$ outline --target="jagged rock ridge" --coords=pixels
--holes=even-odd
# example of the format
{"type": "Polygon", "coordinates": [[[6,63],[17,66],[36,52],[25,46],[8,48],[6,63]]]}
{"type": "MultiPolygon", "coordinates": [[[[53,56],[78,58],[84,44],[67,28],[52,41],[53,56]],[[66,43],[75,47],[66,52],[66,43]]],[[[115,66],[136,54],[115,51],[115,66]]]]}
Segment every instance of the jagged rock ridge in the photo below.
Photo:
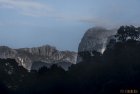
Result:
{"type": "Polygon", "coordinates": [[[1,46],[0,49],[0,58],[5,59],[9,58],[14,59],[15,59],[17,63],[18,62],[20,66],[22,66],[28,70],[34,69],[38,70],[40,67],[45,66],[49,67],[54,64],[56,64],[66,70],[68,70],[68,67],[72,65],[70,64],[76,64],[77,57],[77,53],[76,52],[66,51],[59,51],[54,47],[47,45],[45,45],[40,47],[27,48],[13,49],[6,46],[1,46]]]}

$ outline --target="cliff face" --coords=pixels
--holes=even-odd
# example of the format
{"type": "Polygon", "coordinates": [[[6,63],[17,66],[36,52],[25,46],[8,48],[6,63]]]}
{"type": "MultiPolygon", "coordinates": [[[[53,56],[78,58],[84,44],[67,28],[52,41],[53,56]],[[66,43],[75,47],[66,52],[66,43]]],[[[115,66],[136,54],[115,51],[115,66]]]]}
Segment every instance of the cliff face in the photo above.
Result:
{"type": "Polygon", "coordinates": [[[76,64],[77,57],[77,53],[76,52],[64,51],[59,51],[54,47],[47,45],[44,46],[31,48],[14,49],[8,48],[10,47],[2,46],[0,48],[0,58],[5,58],[3,59],[9,58],[14,59],[18,62],[20,66],[22,66],[28,70],[34,69],[38,70],[38,69],[43,66],[47,66],[47,67],[52,65],[55,64],[56,64],[66,70],[68,70],[68,67],[72,64],[76,64]],[[36,66],[37,64],[38,66],[36,66]],[[39,65],[40,67],[38,67],[39,65]],[[40,63],[41,62],[43,63],[40,63]]]}
{"type": "Polygon", "coordinates": [[[17,51],[6,46],[1,46],[0,49],[0,58],[5,58],[3,59],[10,58],[14,58],[16,56],[17,52],[17,51]]]}
{"type": "MultiPolygon", "coordinates": [[[[102,54],[106,48],[107,43],[108,39],[108,37],[114,35],[116,32],[116,30],[108,30],[104,28],[100,27],[94,27],[96,28],[92,28],[87,31],[84,35],[79,45],[78,52],[78,53],[83,52],[89,52],[90,54],[90,56],[94,56],[94,53],[91,52],[96,51],[102,54]]],[[[83,61],[82,60],[82,59],[78,54],[77,62],[83,61]]]]}

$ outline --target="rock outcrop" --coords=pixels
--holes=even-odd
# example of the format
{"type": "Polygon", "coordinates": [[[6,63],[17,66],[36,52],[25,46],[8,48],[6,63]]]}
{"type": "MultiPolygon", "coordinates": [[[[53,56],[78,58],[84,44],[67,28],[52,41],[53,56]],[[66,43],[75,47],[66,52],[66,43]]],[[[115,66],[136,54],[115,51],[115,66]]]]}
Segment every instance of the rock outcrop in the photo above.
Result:
{"type": "Polygon", "coordinates": [[[47,45],[43,45],[45,46],[37,47],[29,48],[13,49],[10,48],[5,46],[1,46],[0,49],[0,58],[5,59],[9,58],[14,59],[18,62],[19,65],[24,67],[25,68],[30,71],[30,70],[34,69],[38,70],[40,67],[44,66],[49,67],[54,64],[55,64],[61,67],[66,70],[68,70],[68,67],[72,65],[72,64],[76,64],[77,57],[77,53],[76,52],[66,51],[59,51],[54,47],[47,45]]]}
{"type": "MultiPolygon", "coordinates": [[[[94,56],[94,53],[91,52],[96,51],[102,54],[106,48],[107,43],[108,39],[108,37],[109,37],[115,34],[116,32],[116,30],[110,30],[100,27],[95,27],[90,29],[84,34],[84,35],[79,45],[78,52],[78,53],[83,52],[89,52],[91,56],[94,56]]],[[[79,56],[81,55],[78,55],[77,60],[77,62],[81,62],[82,61],[82,57],[79,56]]]]}

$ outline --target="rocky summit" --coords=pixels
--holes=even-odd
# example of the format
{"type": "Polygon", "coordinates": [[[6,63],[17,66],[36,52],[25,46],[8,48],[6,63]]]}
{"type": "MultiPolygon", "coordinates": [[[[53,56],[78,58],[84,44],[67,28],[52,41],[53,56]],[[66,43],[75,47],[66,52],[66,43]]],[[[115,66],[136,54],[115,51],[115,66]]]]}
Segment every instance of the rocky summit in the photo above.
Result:
{"type": "MultiPolygon", "coordinates": [[[[91,56],[94,56],[94,53],[91,52],[95,51],[101,53],[101,54],[105,51],[108,39],[108,38],[116,33],[116,30],[109,30],[105,28],[101,27],[93,27],[95,28],[91,28],[88,30],[87,31],[84,35],[79,45],[78,52],[78,53],[83,52],[89,52],[91,56]]],[[[77,61],[78,62],[82,61],[82,59],[78,54],[77,61]]]]}
{"type": "Polygon", "coordinates": [[[45,45],[40,47],[27,48],[13,49],[6,46],[0,46],[0,58],[3,59],[8,59],[6,58],[15,59],[17,63],[18,61],[19,66],[22,66],[28,70],[28,71],[33,70],[37,70],[42,67],[44,66],[49,67],[50,67],[54,64],[55,64],[60,67],[61,67],[65,70],[69,70],[68,69],[72,64],[76,64],[77,57],[77,53],[76,52],[68,51],[60,51],[56,49],[56,48],[49,45],[45,45]]]}

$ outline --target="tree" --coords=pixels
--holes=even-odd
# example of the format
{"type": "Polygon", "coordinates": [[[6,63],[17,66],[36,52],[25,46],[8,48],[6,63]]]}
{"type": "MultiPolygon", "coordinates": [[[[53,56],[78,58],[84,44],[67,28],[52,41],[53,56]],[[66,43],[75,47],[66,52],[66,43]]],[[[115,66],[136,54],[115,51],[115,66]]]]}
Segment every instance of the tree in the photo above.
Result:
{"type": "Polygon", "coordinates": [[[46,73],[48,70],[49,69],[45,66],[44,66],[40,68],[38,72],[40,75],[46,73]]]}
{"type": "Polygon", "coordinates": [[[118,39],[119,40],[123,42],[127,41],[129,39],[133,40],[137,40],[139,38],[140,34],[140,27],[137,28],[131,25],[132,26],[122,26],[119,28],[117,33],[116,36],[118,39]]]}
{"type": "Polygon", "coordinates": [[[119,40],[124,41],[126,41],[127,35],[126,30],[125,32],[125,28],[126,27],[122,26],[118,29],[117,35],[115,36],[117,36],[119,40]]]}

